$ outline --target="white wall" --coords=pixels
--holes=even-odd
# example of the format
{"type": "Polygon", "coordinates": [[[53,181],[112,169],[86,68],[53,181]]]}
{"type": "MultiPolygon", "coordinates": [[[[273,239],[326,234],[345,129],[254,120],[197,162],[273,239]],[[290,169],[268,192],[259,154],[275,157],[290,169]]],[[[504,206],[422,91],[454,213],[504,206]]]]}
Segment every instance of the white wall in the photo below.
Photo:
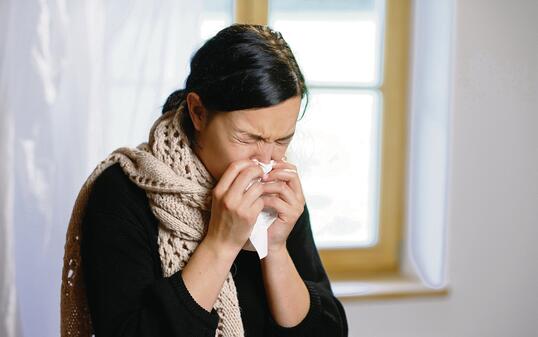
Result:
{"type": "MultiPolygon", "coordinates": [[[[350,328],[350,336],[364,337],[391,336],[459,336],[538,336],[538,243],[538,168],[538,4],[536,0],[460,0],[455,2],[453,27],[454,45],[452,96],[449,103],[450,109],[450,149],[447,221],[448,229],[448,278],[452,293],[449,297],[441,298],[345,302],[350,328]]],[[[424,14],[421,10],[437,0],[415,0],[415,13],[424,14]]]]}

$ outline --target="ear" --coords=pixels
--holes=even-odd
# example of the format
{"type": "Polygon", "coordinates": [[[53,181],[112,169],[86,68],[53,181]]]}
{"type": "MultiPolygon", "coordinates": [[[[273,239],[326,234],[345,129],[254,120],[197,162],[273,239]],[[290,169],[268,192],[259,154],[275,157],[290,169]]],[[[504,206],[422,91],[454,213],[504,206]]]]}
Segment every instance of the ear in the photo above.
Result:
{"type": "Polygon", "coordinates": [[[199,131],[205,127],[207,120],[207,111],[204,106],[198,94],[194,92],[188,92],[186,99],[188,105],[188,109],[191,119],[196,130],[199,131]]]}

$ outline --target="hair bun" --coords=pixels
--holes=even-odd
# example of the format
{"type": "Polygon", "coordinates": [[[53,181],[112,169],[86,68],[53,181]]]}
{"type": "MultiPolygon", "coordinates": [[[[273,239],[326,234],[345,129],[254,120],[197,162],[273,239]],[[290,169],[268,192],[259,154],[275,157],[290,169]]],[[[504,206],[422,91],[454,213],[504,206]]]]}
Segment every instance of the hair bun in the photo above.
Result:
{"type": "Polygon", "coordinates": [[[175,91],[167,98],[167,99],[162,109],[162,114],[163,114],[171,110],[177,110],[185,98],[186,89],[179,89],[175,91]]]}

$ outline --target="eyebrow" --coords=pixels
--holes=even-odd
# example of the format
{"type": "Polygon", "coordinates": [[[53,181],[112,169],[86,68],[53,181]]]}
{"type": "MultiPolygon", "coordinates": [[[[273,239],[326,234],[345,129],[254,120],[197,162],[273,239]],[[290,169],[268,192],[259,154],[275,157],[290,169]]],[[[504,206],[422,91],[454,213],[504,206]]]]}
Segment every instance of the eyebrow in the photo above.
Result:
{"type": "MultiPolygon", "coordinates": [[[[259,140],[266,140],[266,138],[265,138],[260,135],[255,134],[245,131],[237,129],[235,130],[242,134],[243,134],[251,138],[259,140]]],[[[284,137],[277,139],[277,141],[287,140],[293,137],[295,130],[292,133],[284,137]]]]}

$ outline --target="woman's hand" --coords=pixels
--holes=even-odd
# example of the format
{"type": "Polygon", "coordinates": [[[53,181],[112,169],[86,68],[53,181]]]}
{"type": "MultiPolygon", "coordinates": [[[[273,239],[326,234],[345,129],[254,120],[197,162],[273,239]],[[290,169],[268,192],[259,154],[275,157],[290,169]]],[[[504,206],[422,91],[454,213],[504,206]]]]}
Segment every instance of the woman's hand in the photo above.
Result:
{"type": "Polygon", "coordinates": [[[261,178],[263,174],[263,169],[256,163],[248,159],[232,162],[228,167],[212,191],[212,200],[211,217],[209,222],[208,231],[204,240],[216,247],[219,252],[229,252],[236,255],[245,244],[249,237],[258,216],[264,206],[263,200],[260,197],[264,191],[261,182],[256,182],[245,191],[250,182],[257,178],[261,178]]]}
{"type": "Polygon", "coordinates": [[[275,209],[278,214],[277,218],[268,229],[268,254],[286,248],[286,241],[290,233],[298,219],[304,211],[305,199],[296,166],[290,163],[283,161],[277,161],[274,165],[272,171],[262,178],[263,186],[263,193],[262,198],[265,207],[271,207],[275,209]]]}

